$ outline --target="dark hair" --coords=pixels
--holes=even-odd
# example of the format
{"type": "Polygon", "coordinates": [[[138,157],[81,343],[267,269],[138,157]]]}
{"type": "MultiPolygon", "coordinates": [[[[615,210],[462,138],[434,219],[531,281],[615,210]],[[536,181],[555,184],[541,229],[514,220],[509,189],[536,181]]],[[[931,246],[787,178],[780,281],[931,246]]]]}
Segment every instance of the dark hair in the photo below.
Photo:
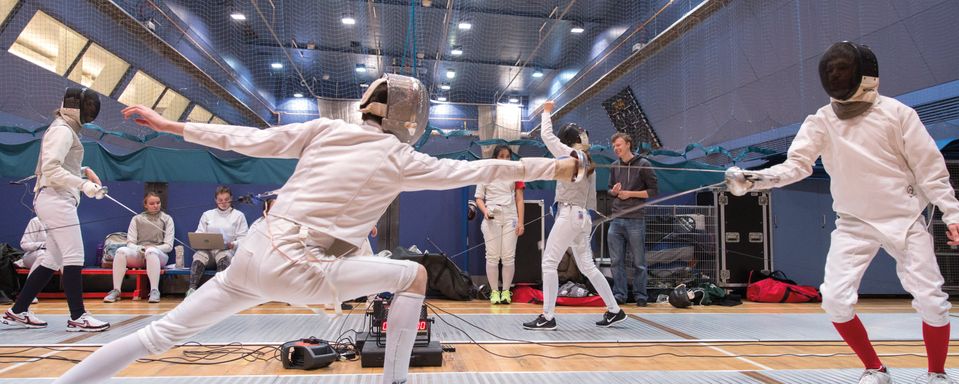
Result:
{"type": "Polygon", "coordinates": [[[494,148],[491,155],[491,158],[496,159],[501,151],[504,150],[508,151],[510,159],[512,159],[513,154],[514,154],[512,150],[509,145],[503,144],[499,144],[494,147],[494,148]]]}
{"type": "Polygon", "coordinates": [[[222,186],[218,186],[215,193],[214,198],[218,197],[221,194],[229,194],[232,198],[232,193],[230,188],[228,186],[220,185],[222,186]]]}
{"type": "MultiPolygon", "coordinates": [[[[372,93],[366,104],[360,105],[360,109],[366,107],[369,103],[373,102],[377,102],[387,104],[388,96],[388,86],[386,82],[383,82],[375,88],[372,93]]],[[[365,121],[368,120],[372,120],[378,124],[382,124],[382,117],[369,113],[363,113],[361,118],[365,121]]]]}

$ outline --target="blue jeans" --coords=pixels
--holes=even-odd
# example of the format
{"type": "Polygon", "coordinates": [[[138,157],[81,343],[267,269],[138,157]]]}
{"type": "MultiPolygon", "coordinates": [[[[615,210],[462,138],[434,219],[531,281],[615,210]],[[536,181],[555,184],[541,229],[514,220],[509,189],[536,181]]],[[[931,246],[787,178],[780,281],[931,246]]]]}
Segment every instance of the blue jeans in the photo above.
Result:
{"type": "Polygon", "coordinates": [[[628,279],[626,275],[625,263],[627,246],[632,256],[634,270],[633,283],[635,301],[644,301],[648,299],[646,289],[648,279],[645,252],[645,220],[641,218],[617,218],[612,220],[608,230],[607,242],[611,261],[611,267],[613,279],[613,293],[616,298],[625,301],[628,293],[628,279]]]}

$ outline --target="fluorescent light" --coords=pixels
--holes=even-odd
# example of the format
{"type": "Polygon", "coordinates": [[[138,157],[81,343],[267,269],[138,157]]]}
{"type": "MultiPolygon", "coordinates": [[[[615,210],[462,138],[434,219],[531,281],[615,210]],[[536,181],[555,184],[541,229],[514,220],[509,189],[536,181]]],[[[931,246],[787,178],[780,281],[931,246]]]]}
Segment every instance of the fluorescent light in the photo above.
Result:
{"type": "Polygon", "coordinates": [[[352,25],[356,24],[356,20],[353,17],[349,16],[344,16],[343,18],[342,16],[341,22],[346,25],[352,25]]]}
{"type": "Polygon", "coordinates": [[[275,62],[271,64],[271,67],[274,69],[281,69],[283,68],[283,64],[278,62],[275,62]]]}
{"type": "Polygon", "coordinates": [[[456,74],[455,70],[449,69],[448,69],[446,73],[446,77],[449,79],[453,79],[454,78],[456,74]]]}
{"type": "Polygon", "coordinates": [[[543,72],[542,71],[537,69],[537,70],[534,71],[532,75],[535,78],[540,78],[544,76],[543,72]]]}
{"type": "Polygon", "coordinates": [[[458,56],[463,54],[463,50],[462,49],[458,47],[454,47],[451,51],[451,54],[455,56],[458,56]]]}
{"type": "Polygon", "coordinates": [[[366,68],[365,64],[357,64],[355,68],[355,71],[359,73],[363,73],[367,72],[367,68],[366,68]]]}
{"type": "Polygon", "coordinates": [[[515,97],[510,97],[508,101],[511,103],[518,103],[519,101],[519,99],[515,97]]]}
{"type": "Polygon", "coordinates": [[[442,97],[440,97],[439,96],[437,100],[441,102],[446,102],[448,98],[440,96],[442,97]]]}
{"type": "Polygon", "coordinates": [[[570,32],[576,34],[582,33],[586,30],[581,26],[575,25],[577,26],[573,26],[570,30],[570,32]]]}
{"type": "Polygon", "coordinates": [[[369,86],[369,84],[365,83],[361,83],[360,86],[362,88],[368,88],[369,86]]]}
{"type": "Polygon", "coordinates": [[[458,27],[461,30],[469,30],[472,28],[472,24],[468,22],[462,21],[464,22],[459,22],[458,27]]]}
{"type": "Polygon", "coordinates": [[[295,93],[292,95],[296,98],[302,98],[304,95],[301,93],[295,93]]]}
{"type": "Polygon", "coordinates": [[[443,90],[450,90],[451,88],[450,84],[443,84],[439,87],[443,90]]]}
{"type": "Polygon", "coordinates": [[[238,13],[233,13],[229,16],[234,20],[238,21],[242,21],[246,20],[246,16],[242,13],[240,13],[236,12],[238,13]]]}

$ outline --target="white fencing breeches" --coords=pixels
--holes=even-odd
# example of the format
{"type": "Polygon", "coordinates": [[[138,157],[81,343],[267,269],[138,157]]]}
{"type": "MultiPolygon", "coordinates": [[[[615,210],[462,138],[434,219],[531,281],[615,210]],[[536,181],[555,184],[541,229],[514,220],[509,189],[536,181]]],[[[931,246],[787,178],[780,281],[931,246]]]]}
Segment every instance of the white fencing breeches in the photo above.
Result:
{"type": "Polygon", "coordinates": [[[497,265],[501,260],[504,266],[515,264],[516,245],[518,238],[516,234],[517,220],[517,215],[514,210],[513,212],[502,212],[492,219],[484,219],[481,225],[481,230],[483,234],[486,248],[486,262],[490,265],[497,265]]]}
{"type": "Polygon", "coordinates": [[[234,256],[231,266],[210,280],[166,315],[137,332],[141,341],[151,353],[158,354],[240,311],[268,301],[275,301],[296,304],[312,304],[333,303],[336,297],[353,298],[381,292],[396,292],[405,290],[413,283],[419,267],[417,263],[372,256],[349,256],[337,260],[323,255],[317,248],[307,247],[300,241],[298,225],[285,220],[274,218],[262,221],[251,227],[245,240],[234,256]],[[336,261],[326,262],[306,262],[304,256],[308,252],[317,257],[336,261]],[[282,253],[295,260],[290,262],[282,253]],[[273,241],[267,231],[272,231],[273,241]]]}
{"type": "Polygon", "coordinates": [[[46,243],[47,253],[45,257],[39,259],[40,265],[55,271],[60,269],[64,266],[84,266],[84,254],[82,237],[77,212],[77,201],[71,192],[59,191],[50,187],[45,187],[37,195],[34,202],[36,213],[41,222],[47,230],[47,236],[46,243]]]}
{"type": "Polygon", "coordinates": [[[888,238],[872,226],[855,218],[841,217],[836,221],[837,228],[832,232],[830,248],[826,260],[824,281],[820,288],[823,298],[822,308],[830,315],[831,321],[838,323],[850,321],[855,315],[854,307],[858,299],[858,290],[864,273],[881,246],[896,260],[896,270],[903,288],[913,296],[912,305],[926,323],[935,327],[943,326],[949,323],[948,315],[951,305],[948,301],[948,295],[942,291],[944,280],[940,272],[933,248],[933,236],[925,229],[925,219],[920,216],[908,231],[904,249],[896,249],[883,243],[888,238]]]}

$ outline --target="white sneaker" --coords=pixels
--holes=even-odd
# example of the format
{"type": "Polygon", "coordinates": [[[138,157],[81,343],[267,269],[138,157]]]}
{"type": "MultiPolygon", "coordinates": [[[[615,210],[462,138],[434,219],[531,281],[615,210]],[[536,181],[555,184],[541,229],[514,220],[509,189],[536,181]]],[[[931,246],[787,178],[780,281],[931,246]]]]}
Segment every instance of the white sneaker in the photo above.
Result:
{"type": "Polygon", "coordinates": [[[157,289],[152,289],[149,294],[148,303],[159,303],[160,301],[160,291],[157,289]]]}
{"type": "Polygon", "coordinates": [[[933,373],[929,372],[927,378],[927,384],[950,384],[955,382],[950,379],[945,373],[933,373]]]}
{"type": "Polygon", "coordinates": [[[110,323],[98,320],[88,313],[84,312],[80,317],[75,320],[67,320],[67,332],[99,332],[107,330],[110,326],[110,323]]]}
{"type": "Polygon", "coordinates": [[[112,303],[116,302],[120,300],[120,297],[121,291],[116,289],[114,289],[108,292],[108,294],[104,297],[103,301],[106,303],[112,303]]]}
{"type": "Polygon", "coordinates": [[[0,318],[0,322],[9,325],[19,325],[26,328],[45,328],[48,324],[41,320],[31,312],[27,311],[20,313],[15,313],[9,308],[0,318]]]}
{"type": "Polygon", "coordinates": [[[882,371],[879,369],[866,369],[860,377],[859,384],[892,384],[892,380],[891,376],[888,372],[882,371]]]}

